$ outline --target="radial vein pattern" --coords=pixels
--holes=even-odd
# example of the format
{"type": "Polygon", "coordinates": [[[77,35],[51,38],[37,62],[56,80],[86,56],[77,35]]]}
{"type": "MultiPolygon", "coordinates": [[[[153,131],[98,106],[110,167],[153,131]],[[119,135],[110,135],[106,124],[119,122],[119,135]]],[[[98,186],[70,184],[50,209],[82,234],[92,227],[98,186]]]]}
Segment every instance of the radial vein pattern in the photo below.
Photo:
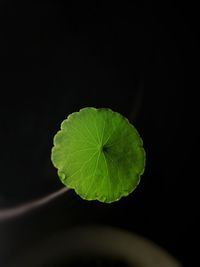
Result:
{"type": "Polygon", "coordinates": [[[140,181],[140,176],[143,174],[145,166],[145,153],[142,140],[134,126],[130,124],[128,120],[120,114],[109,109],[83,108],[78,112],[72,113],[61,125],[61,130],[54,136],[54,146],[52,150],[52,161],[54,165],[58,170],[58,174],[62,182],[67,186],[74,189],[83,199],[92,200],[97,200],[108,203],[119,200],[122,196],[126,196],[134,190],[140,181]]]}

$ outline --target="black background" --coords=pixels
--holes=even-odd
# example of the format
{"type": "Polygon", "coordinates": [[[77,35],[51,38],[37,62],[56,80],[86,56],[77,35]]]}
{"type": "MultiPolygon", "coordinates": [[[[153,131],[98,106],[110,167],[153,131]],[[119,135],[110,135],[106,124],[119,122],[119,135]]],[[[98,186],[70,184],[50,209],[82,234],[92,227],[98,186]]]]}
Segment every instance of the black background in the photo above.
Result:
{"type": "MultiPolygon", "coordinates": [[[[0,199],[0,208],[9,207],[44,195],[62,187],[50,160],[50,156],[53,136],[59,128],[61,122],[70,113],[86,106],[109,107],[129,117],[141,134],[147,154],[147,166],[140,185],[136,191],[128,197],[108,206],[93,202],[86,203],[70,192],[72,198],[76,199],[73,210],[67,207],[73,225],[77,223],[75,209],[79,215],[80,222],[87,223],[97,222],[121,227],[141,234],[153,240],[168,250],[186,266],[195,265],[197,260],[197,249],[195,242],[197,238],[198,194],[197,130],[199,121],[198,116],[197,78],[198,72],[197,64],[198,32],[197,25],[198,19],[197,8],[192,3],[188,6],[169,1],[158,5],[150,1],[134,4],[97,5],[95,1],[79,4],[78,2],[66,3],[59,1],[1,1],[0,6],[0,119],[1,156],[0,199]],[[138,95],[141,103],[135,117],[134,112],[138,95]]],[[[64,211],[64,199],[53,204],[52,209],[64,211]]],[[[15,228],[15,222],[9,222],[9,227],[15,228]]],[[[51,208],[45,214],[51,218],[51,208]]],[[[32,223],[37,223],[34,215],[31,219],[32,223]]],[[[4,231],[5,239],[9,239],[9,235],[4,231]]],[[[1,242],[7,243],[1,236],[1,242]]],[[[18,227],[18,231],[26,230],[18,227]]]]}

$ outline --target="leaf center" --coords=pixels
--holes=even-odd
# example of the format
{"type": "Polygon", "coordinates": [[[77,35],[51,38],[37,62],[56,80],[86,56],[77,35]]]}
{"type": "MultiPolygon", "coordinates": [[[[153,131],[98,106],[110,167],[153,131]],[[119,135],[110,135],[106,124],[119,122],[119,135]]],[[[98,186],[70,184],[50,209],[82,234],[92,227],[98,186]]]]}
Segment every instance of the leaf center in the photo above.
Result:
{"type": "Polygon", "coordinates": [[[108,147],[106,145],[102,145],[101,151],[105,153],[108,152],[108,147]]]}

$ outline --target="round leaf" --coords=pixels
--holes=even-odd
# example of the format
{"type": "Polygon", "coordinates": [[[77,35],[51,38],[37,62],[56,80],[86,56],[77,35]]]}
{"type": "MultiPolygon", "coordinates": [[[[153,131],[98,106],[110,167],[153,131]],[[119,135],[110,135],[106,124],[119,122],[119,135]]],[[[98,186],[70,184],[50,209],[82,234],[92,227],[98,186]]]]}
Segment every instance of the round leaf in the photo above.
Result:
{"type": "Polygon", "coordinates": [[[52,161],[54,165],[58,170],[58,174],[63,184],[70,188],[74,189],[78,195],[87,200],[97,200],[108,203],[119,200],[122,196],[126,196],[132,192],[139,183],[141,174],[143,174],[145,166],[145,152],[143,148],[143,142],[134,126],[130,124],[128,120],[120,114],[109,109],[104,108],[103,109],[89,108],[82,108],[79,112],[72,113],[67,119],[62,122],[61,129],[54,137],[54,146],[52,150],[52,161]]]}

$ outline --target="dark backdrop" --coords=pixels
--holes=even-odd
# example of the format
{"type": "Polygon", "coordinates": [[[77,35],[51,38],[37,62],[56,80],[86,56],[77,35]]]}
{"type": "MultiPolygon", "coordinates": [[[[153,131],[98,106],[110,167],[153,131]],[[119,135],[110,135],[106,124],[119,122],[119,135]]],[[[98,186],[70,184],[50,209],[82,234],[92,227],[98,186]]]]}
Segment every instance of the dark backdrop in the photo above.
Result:
{"type": "MultiPolygon", "coordinates": [[[[137,128],[143,138],[147,156],[147,166],[140,185],[136,191],[125,199],[107,206],[96,203],[85,203],[71,192],[72,196],[77,199],[73,207],[80,213],[81,221],[103,223],[121,227],[142,234],[158,243],[168,250],[187,266],[195,265],[197,258],[197,248],[194,244],[197,234],[198,196],[197,127],[198,123],[197,72],[196,62],[197,40],[197,12],[195,6],[167,2],[159,5],[150,2],[137,4],[96,5],[94,0],[87,3],[65,3],[61,1],[0,1],[0,8],[0,135],[1,145],[0,208],[9,207],[44,195],[62,187],[50,160],[50,156],[53,136],[59,128],[61,122],[70,113],[86,106],[109,107],[127,116],[137,128]]],[[[2,243],[9,242],[15,244],[13,236],[9,237],[4,229],[5,240],[0,236],[2,243]]],[[[76,224],[76,212],[68,207],[72,223],[76,224]]],[[[64,199],[54,207],[64,213],[64,199]]],[[[15,228],[15,222],[9,222],[9,226],[15,228]]],[[[31,222],[36,223],[33,215],[31,222]]],[[[8,250],[5,254],[13,253],[8,250]]],[[[23,232],[18,226],[18,231],[23,232]]]]}

